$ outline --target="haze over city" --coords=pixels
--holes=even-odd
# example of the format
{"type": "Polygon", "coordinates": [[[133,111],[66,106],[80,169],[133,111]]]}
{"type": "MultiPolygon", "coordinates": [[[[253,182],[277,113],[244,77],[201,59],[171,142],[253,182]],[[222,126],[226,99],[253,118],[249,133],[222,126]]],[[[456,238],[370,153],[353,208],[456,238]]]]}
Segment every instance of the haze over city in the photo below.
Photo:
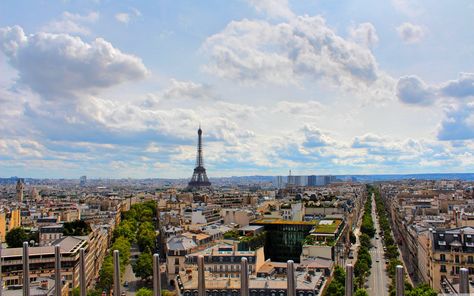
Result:
{"type": "Polygon", "coordinates": [[[291,168],[295,174],[359,174],[472,172],[474,167],[473,147],[474,125],[472,118],[474,87],[474,6],[471,1],[253,1],[1,1],[0,10],[0,176],[75,178],[82,175],[111,178],[189,177],[195,161],[197,127],[202,125],[205,164],[211,177],[242,175],[286,175],[291,168]]]}

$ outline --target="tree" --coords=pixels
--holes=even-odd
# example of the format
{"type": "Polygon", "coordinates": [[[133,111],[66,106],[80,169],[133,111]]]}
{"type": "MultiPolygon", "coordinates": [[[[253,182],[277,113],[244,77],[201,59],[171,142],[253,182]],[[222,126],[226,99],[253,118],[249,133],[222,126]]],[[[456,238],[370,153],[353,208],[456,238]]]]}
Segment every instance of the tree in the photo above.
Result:
{"type": "Polygon", "coordinates": [[[405,295],[408,296],[434,296],[438,295],[433,289],[426,284],[423,284],[409,291],[405,291],[405,295]]]}
{"type": "Polygon", "coordinates": [[[145,280],[152,276],[153,270],[153,257],[150,253],[146,252],[145,252],[139,255],[139,257],[133,265],[132,264],[133,271],[137,277],[139,277],[143,280],[145,280]]]}
{"type": "Polygon", "coordinates": [[[92,290],[87,291],[87,296],[101,296],[102,294],[103,293],[99,290],[96,289],[92,290]]]}
{"type": "Polygon", "coordinates": [[[338,264],[335,268],[334,273],[334,280],[341,283],[345,283],[345,273],[344,269],[340,266],[338,264]]]}
{"type": "Polygon", "coordinates": [[[111,250],[119,250],[120,262],[121,263],[120,267],[123,268],[129,263],[130,257],[130,251],[131,245],[129,241],[124,237],[120,237],[115,240],[115,241],[111,247],[111,250]]]}
{"type": "Polygon", "coordinates": [[[328,287],[326,291],[326,295],[331,296],[335,295],[336,296],[344,296],[345,294],[345,274],[344,269],[340,266],[336,266],[334,270],[333,277],[331,282],[328,287]]]}
{"type": "Polygon", "coordinates": [[[355,296],[369,296],[369,295],[365,289],[357,289],[354,295],[355,296]]]}
{"type": "Polygon", "coordinates": [[[29,237],[29,236],[23,228],[19,227],[11,230],[7,233],[5,239],[7,244],[9,248],[16,248],[21,247],[23,246],[23,242],[28,241],[29,237]]]}
{"type": "Polygon", "coordinates": [[[152,296],[153,294],[152,290],[151,290],[147,288],[141,288],[137,291],[136,296],[152,296]]]}
{"type": "Polygon", "coordinates": [[[364,234],[361,234],[359,238],[361,247],[371,248],[370,247],[372,246],[370,240],[371,240],[369,236],[367,234],[363,233],[364,234]]]}
{"type": "Polygon", "coordinates": [[[101,268],[99,272],[99,283],[98,281],[97,287],[101,290],[105,290],[109,291],[111,289],[113,282],[113,276],[114,270],[113,263],[113,259],[111,255],[109,255],[105,257],[105,258],[101,268]]]}
{"type": "Polygon", "coordinates": [[[83,220],[74,220],[76,221],[69,222],[65,222],[64,225],[63,231],[63,235],[68,236],[83,236],[88,235],[91,231],[91,227],[83,220]]]}
{"type": "Polygon", "coordinates": [[[351,244],[355,244],[356,242],[356,237],[354,233],[352,232],[354,231],[350,231],[349,236],[351,244]]]}
{"type": "Polygon", "coordinates": [[[134,220],[123,220],[119,225],[114,231],[113,235],[114,239],[116,239],[121,236],[125,237],[128,241],[133,242],[136,240],[136,230],[137,232],[136,225],[136,221],[134,220]]]}
{"type": "Polygon", "coordinates": [[[81,288],[77,287],[73,289],[72,290],[72,296],[80,296],[80,289],[81,288]]]}
{"type": "Polygon", "coordinates": [[[329,285],[326,291],[326,295],[329,296],[344,296],[345,294],[345,289],[344,285],[339,282],[333,280],[329,285]]]}
{"type": "Polygon", "coordinates": [[[149,222],[145,222],[140,225],[137,235],[137,243],[141,252],[147,251],[148,249],[148,252],[152,252],[154,250],[155,244],[156,234],[154,229],[151,223],[149,222]]]}

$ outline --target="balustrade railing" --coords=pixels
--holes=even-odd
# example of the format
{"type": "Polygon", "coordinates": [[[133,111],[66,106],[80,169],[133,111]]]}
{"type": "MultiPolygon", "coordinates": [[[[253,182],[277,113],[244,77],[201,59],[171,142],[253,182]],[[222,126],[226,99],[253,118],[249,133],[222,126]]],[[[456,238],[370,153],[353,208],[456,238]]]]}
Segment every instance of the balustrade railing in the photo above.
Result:
{"type": "MultiPolygon", "coordinates": [[[[29,246],[26,241],[23,245],[23,296],[30,296],[29,250],[29,246]]],[[[55,245],[55,279],[54,296],[61,296],[63,284],[61,277],[61,249],[59,245],[55,245]]],[[[114,249],[113,254],[114,273],[113,280],[113,296],[121,296],[120,264],[119,251],[114,249]]],[[[248,261],[245,257],[241,259],[240,296],[249,296],[249,270],[248,261]]],[[[153,296],[161,296],[161,286],[160,263],[158,254],[153,254],[153,296]]],[[[290,259],[287,263],[287,296],[296,296],[296,287],[297,283],[296,278],[294,262],[290,259]]],[[[204,257],[200,254],[197,259],[198,279],[198,296],[206,296],[206,287],[204,257]]],[[[79,277],[80,296],[86,296],[86,279],[85,250],[80,248],[79,277]]],[[[354,279],[354,267],[350,264],[346,265],[345,296],[352,296],[354,291],[353,281],[354,279]]],[[[404,296],[404,273],[403,266],[399,265],[396,268],[396,296],[404,296]]],[[[469,273],[467,268],[460,268],[460,293],[469,294],[469,273]]],[[[1,274],[2,265],[0,260],[0,284],[2,283],[1,274]]],[[[2,296],[2,290],[0,287],[0,296],[2,296]]]]}

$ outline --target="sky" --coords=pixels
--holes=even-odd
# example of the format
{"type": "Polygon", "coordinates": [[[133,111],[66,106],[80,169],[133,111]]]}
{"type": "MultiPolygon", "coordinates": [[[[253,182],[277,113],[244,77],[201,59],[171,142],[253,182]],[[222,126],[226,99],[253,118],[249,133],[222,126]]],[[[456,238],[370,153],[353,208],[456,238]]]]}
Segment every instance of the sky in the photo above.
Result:
{"type": "Polygon", "coordinates": [[[190,178],[195,164],[198,126],[203,128],[204,161],[209,177],[255,175],[318,174],[372,174],[474,172],[474,3],[468,0],[450,1],[395,0],[379,1],[288,0],[114,1],[110,0],[54,1],[5,0],[0,2],[0,177],[77,178],[82,175],[92,178],[190,178]]]}

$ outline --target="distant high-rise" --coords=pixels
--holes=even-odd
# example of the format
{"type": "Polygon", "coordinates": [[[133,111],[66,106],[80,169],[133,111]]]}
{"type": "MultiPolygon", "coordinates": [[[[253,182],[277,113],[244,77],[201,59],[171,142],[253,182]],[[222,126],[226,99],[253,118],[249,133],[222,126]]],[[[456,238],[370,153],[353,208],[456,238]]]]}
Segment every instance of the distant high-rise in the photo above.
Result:
{"type": "Polygon", "coordinates": [[[202,144],[202,131],[200,127],[199,126],[198,133],[198,143],[196,161],[196,166],[194,170],[193,175],[189,183],[188,184],[188,188],[191,189],[197,189],[202,188],[209,187],[212,185],[209,181],[206,173],[206,169],[204,167],[203,157],[202,144]]]}
{"type": "Polygon", "coordinates": [[[86,186],[87,178],[87,176],[81,176],[80,179],[80,186],[82,187],[86,186]]]}
{"type": "Polygon", "coordinates": [[[17,199],[19,203],[23,202],[24,192],[24,184],[23,179],[18,179],[16,187],[17,195],[17,199]]]}

